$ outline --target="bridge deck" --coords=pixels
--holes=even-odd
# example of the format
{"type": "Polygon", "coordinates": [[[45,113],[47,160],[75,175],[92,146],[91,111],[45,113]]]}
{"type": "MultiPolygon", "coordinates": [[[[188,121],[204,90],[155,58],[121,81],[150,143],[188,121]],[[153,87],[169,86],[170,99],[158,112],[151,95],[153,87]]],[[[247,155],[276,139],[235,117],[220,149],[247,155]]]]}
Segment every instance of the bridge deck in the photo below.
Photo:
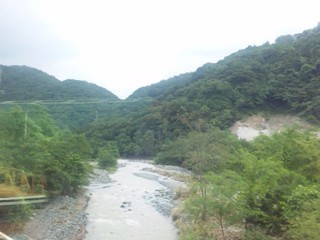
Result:
{"type": "Polygon", "coordinates": [[[36,196],[30,196],[16,197],[4,198],[0,198],[0,206],[21,205],[22,204],[32,204],[43,203],[48,202],[48,198],[44,195],[38,195],[36,196]]]}

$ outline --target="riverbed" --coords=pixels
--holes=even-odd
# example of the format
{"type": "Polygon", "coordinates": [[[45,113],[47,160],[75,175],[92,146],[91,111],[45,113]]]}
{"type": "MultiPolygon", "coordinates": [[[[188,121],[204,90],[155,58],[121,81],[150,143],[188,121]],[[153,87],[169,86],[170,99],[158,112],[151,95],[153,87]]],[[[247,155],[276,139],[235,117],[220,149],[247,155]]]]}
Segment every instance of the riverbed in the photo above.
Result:
{"type": "Polygon", "coordinates": [[[107,183],[92,182],[87,188],[90,199],[86,211],[87,219],[86,236],[86,240],[108,239],[109,240],[136,240],[164,240],[178,240],[177,231],[168,213],[169,210],[173,207],[172,202],[172,188],[168,188],[168,184],[163,184],[164,182],[168,183],[171,179],[161,178],[156,174],[143,170],[146,169],[151,169],[155,166],[146,162],[139,161],[119,160],[118,162],[120,166],[116,172],[110,175],[111,180],[107,183]]]}

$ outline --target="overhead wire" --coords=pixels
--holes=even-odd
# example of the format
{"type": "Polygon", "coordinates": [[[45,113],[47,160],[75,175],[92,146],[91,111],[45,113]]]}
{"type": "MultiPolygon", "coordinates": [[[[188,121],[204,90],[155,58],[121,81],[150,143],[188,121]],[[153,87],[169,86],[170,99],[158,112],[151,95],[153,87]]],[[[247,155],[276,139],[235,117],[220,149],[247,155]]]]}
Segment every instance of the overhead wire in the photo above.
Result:
{"type": "Polygon", "coordinates": [[[138,98],[140,99],[128,100],[118,100],[98,99],[79,99],[59,100],[26,100],[28,101],[21,100],[11,101],[12,100],[5,101],[1,101],[0,99],[0,105],[34,105],[39,104],[50,105],[52,104],[57,105],[80,104],[101,103],[122,103],[143,102],[150,102],[154,99],[148,98],[138,98]]]}
{"type": "Polygon", "coordinates": [[[0,101],[0,110],[8,110],[10,106],[21,106],[21,112],[39,113],[43,112],[54,113],[60,113],[77,112],[82,113],[91,111],[106,112],[111,110],[108,108],[108,104],[114,104],[114,105],[118,104],[122,104],[142,102],[143,103],[152,102],[152,98],[143,98],[145,99],[139,98],[141,99],[127,100],[118,100],[96,99],[81,99],[59,100],[43,100],[23,101],[19,100],[15,101],[0,101]],[[62,105],[70,107],[76,105],[95,105],[95,108],[89,109],[64,109],[59,110],[50,108],[49,106],[62,105]],[[37,110],[31,108],[37,106],[48,106],[48,109],[41,109],[37,110]],[[24,105],[30,107],[30,109],[23,109],[24,105]],[[6,109],[1,107],[7,107],[6,109]]]}

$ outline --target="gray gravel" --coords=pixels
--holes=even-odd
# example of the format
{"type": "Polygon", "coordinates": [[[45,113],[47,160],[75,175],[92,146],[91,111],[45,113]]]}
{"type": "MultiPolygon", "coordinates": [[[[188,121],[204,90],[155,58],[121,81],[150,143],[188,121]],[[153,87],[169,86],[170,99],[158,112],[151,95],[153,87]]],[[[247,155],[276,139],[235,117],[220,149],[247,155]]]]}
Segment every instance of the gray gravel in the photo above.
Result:
{"type": "MultiPolygon", "coordinates": [[[[13,239],[18,240],[30,240],[28,239],[37,240],[80,240],[84,238],[86,231],[87,218],[85,212],[86,207],[91,196],[87,196],[85,190],[84,190],[75,197],[63,196],[58,197],[51,201],[40,209],[35,209],[32,216],[25,226],[20,234],[13,236],[13,239]]],[[[91,177],[91,183],[96,184],[106,183],[110,182],[110,178],[105,170],[95,169],[94,173],[91,177]]]]}
{"type": "Polygon", "coordinates": [[[86,216],[84,214],[84,210],[86,207],[89,198],[83,194],[81,194],[75,198],[64,196],[58,197],[51,201],[47,204],[42,209],[38,209],[34,210],[33,214],[29,221],[26,224],[23,230],[21,235],[12,236],[15,239],[28,239],[27,236],[34,240],[58,240],[65,239],[80,240],[82,235],[85,233],[86,216]]]}
{"type": "Polygon", "coordinates": [[[158,212],[166,216],[170,216],[173,209],[178,205],[174,200],[175,191],[180,188],[185,188],[186,184],[183,182],[177,181],[169,177],[163,176],[157,173],[157,169],[166,170],[164,171],[174,172],[182,174],[190,174],[189,171],[183,168],[172,166],[156,165],[156,169],[148,168],[143,169],[144,172],[133,173],[137,176],[152,180],[157,181],[162,184],[164,188],[157,189],[156,191],[151,193],[145,192],[144,198],[150,201],[151,205],[156,208],[158,212]]]}

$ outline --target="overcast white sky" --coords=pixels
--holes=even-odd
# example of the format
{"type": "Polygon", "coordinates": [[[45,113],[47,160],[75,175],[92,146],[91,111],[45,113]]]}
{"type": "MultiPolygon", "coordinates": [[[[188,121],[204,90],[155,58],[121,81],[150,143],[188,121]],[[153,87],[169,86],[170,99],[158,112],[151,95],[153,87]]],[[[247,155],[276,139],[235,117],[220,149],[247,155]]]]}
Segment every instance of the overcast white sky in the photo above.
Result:
{"type": "Polygon", "coordinates": [[[234,52],[251,45],[260,45],[268,41],[272,43],[278,36],[298,33],[316,26],[320,20],[320,0],[203,0],[0,0],[0,64],[9,65],[25,65],[40,69],[61,80],[70,79],[85,80],[106,88],[121,98],[125,98],[136,89],[182,73],[193,71],[207,62],[215,62],[234,52]]]}

